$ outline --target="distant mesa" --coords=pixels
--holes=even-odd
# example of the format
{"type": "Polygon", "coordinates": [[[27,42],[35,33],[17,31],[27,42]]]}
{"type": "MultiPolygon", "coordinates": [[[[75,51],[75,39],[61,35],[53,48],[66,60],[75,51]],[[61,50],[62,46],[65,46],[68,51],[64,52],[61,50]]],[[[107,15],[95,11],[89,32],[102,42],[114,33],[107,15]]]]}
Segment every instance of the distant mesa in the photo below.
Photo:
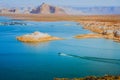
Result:
{"type": "Polygon", "coordinates": [[[64,9],[57,7],[49,5],[45,3],[43,3],[43,4],[32,10],[30,13],[37,14],[66,14],[66,11],[65,13],[64,9]]]}
{"type": "Polygon", "coordinates": [[[22,35],[24,36],[19,36],[18,35],[17,40],[24,42],[42,42],[47,41],[58,40],[62,40],[62,38],[54,37],[46,33],[44,33],[36,31],[36,32],[30,34],[22,35]]]}
{"type": "Polygon", "coordinates": [[[109,15],[116,14],[120,14],[120,8],[119,6],[117,7],[108,6],[110,7],[101,6],[95,7],[96,6],[90,7],[81,7],[77,6],[79,7],[69,6],[65,6],[59,7],[51,5],[44,3],[42,3],[42,4],[36,7],[32,7],[28,6],[30,7],[26,7],[16,8],[17,7],[11,8],[0,8],[0,13],[5,14],[37,14],[48,15],[52,15],[50,14],[55,15],[102,15],[111,14],[109,15]]]}
{"type": "Polygon", "coordinates": [[[35,8],[21,8],[23,9],[19,8],[21,9],[16,8],[8,9],[4,8],[6,9],[0,9],[0,13],[5,13],[3,14],[7,13],[6,14],[12,13],[13,15],[13,13],[20,14],[45,14],[43,15],[50,14],[54,14],[59,15],[57,14],[62,15],[63,15],[67,14],[63,8],[57,7],[44,3],[41,4],[41,5],[35,8]]]}

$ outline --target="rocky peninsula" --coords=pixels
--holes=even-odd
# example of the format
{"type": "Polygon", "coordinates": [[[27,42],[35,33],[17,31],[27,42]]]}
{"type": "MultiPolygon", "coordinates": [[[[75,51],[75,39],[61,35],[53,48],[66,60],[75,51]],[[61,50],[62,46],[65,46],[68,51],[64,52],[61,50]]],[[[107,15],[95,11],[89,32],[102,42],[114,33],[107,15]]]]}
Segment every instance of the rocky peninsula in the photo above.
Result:
{"type": "Polygon", "coordinates": [[[63,38],[54,37],[46,33],[44,33],[36,31],[36,32],[29,34],[24,35],[22,36],[18,36],[17,39],[18,40],[22,42],[41,42],[48,41],[57,40],[61,40],[63,38]]]}
{"type": "Polygon", "coordinates": [[[76,38],[102,38],[111,39],[115,41],[120,42],[120,23],[118,22],[109,22],[95,21],[80,21],[80,25],[82,25],[84,29],[90,30],[91,31],[96,33],[98,34],[90,34],[78,35],[74,37],[76,38]]]}

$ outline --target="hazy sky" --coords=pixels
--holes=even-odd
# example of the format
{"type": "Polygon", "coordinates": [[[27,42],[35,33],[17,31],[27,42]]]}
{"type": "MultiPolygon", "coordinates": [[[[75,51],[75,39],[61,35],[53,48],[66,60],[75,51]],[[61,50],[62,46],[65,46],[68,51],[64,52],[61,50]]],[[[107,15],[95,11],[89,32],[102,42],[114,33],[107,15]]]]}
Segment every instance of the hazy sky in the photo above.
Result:
{"type": "Polygon", "coordinates": [[[44,2],[49,4],[61,6],[81,6],[79,7],[84,6],[120,6],[120,0],[0,0],[0,6],[7,7],[5,6],[10,7],[16,7],[20,6],[18,7],[29,6],[37,6],[44,2]]]}

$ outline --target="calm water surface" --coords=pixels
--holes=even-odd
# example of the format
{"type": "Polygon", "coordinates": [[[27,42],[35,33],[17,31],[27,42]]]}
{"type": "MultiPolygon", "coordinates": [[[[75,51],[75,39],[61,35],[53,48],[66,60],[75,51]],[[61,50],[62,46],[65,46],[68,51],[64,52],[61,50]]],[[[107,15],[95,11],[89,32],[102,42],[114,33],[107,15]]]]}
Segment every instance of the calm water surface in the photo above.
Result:
{"type": "MultiPolygon", "coordinates": [[[[64,21],[60,22],[40,22],[20,21],[28,24],[26,26],[14,25],[4,26],[0,26],[0,80],[51,80],[55,77],[68,77],[66,78],[83,77],[88,75],[92,75],[101,76],[107,74],[117,75],[120,74],[120,43],[113,42],[112,40],[100,39],[74,39],[73,36],[79,34],[81,34],[92,33],[89,31],[81,29],[83,28],[75,22],[68,22],[64,21]],[[63,38],[66,38],[66,40],[61,40],[48,42],[38,43],[28,43],[23,43],[16,40],[16,36],[19,36],[27,33],[31,33],[35,31],[38,31],[50,34],[51,35],[63,38]],[[75,55],[78,57],[66,55],[62,56],[61,56],[57,54],[60,52],[67,54],[75,55]]],[[[3,22],[14,21],[3,17],[0,17],[0,22],[3,22]]]]}

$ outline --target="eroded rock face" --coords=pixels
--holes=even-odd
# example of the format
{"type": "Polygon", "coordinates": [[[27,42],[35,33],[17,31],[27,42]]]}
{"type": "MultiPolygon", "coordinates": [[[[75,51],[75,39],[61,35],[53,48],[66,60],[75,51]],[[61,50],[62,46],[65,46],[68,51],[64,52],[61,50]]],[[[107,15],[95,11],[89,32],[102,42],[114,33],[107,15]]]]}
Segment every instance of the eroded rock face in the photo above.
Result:
{"type": "Polygon", "coordinates": [[[50,36],[50,35],[46,33],[42,33],[37,31],[36,32],[29,34],[28,34],[21,36],[17,37],[17,40],[24,42],[41,42],[46,41],[57,40],[61,40],[61,38],[50,36]]]}

